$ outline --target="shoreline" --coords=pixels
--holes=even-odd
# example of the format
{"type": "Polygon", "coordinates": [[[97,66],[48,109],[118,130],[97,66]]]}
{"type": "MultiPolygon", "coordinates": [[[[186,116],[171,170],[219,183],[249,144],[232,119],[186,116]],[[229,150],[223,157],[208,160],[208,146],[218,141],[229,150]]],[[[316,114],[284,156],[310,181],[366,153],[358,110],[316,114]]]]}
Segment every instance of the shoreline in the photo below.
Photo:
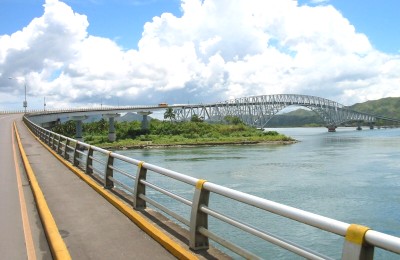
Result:
{"type": "Polygon", "coordinates": [[[228,145],[238,145],[236,146],[243,145],[288,145],[300,142],[297,140],[286,141],[282,140],[276,141],[243,141],[221,142],[212,142],[190,143],[164,144],[154,144],[150,143],[126,145],[122,146],[104,146],[98,145],[98,147],[109,150],[123,150],[144,149],[159,149],[166,148],[197,147],[217,146],[228,145]]]}

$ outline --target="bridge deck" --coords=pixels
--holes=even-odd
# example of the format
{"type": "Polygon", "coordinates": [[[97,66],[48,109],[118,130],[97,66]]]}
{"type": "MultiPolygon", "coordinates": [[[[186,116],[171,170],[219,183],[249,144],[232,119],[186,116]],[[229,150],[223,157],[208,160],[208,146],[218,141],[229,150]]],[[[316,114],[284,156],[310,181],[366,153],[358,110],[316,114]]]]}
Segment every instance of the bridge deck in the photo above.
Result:
{"type": "MultiPolygon", "coordinates": [[[[22,122],[20,117],[17,117],[17,125],[25,151],[60,232],[71,255],[72,259],[127,259],[131,258],[144,259],[175,259],[172,255],[128,219],[85,183],[72,173],[46,150],[43,146],[34,139],[22,122]]],[[[6,250],[15,252],[10,255],[10,259],[27,259],[25,246],[20,221],[8,222],[5,226],[10,226],[10,232],[3,232],[3,224],[0,240],[2,255],[5,248],[9,243],[4,243],[17,233],[20,242],[6,250]]],[[[38,258],[51,259],[50,251],[45,243],[43,232],[40,228],[40,221],[37,217],[30,221],[36,223],[39,228],[36,233],[40,234],[40,245],[36,241],[38,258]]],[[[15,212],[13,218],[19,220],[20,212],[14,190],[13,202],[6,205],[2,201],[1,217],[6,212],[15,212]]],[[[7,120],[7,131],[11,132],[11,120],[7,120]]],[[[2,170],[2,174],[15,174],[11,172],[2,170]]],[[[10,188],[14,189],[15,182],[10,182],[10,188]]],[[[28,212],[29,218],[33,218],[31,212],[28,212]]],[[[32,206],[30,211],[35,211],[32,206]]],[[[4,128],[4,122],[0,125],[4,128]]]]}
{"type": "Polygon", "coordinates": [[[15,139],[12,138],[12,122],[16,117],[20,118],[22,116],[10,115],[0,115],[0,217],[0,254],[2,259],[33,259],[27,256],[35,256],[39,259],[51,259],[51,255],[35,205],[31,190],[22,165],[19,159],[18,149],[15,145],[15,139]]]}

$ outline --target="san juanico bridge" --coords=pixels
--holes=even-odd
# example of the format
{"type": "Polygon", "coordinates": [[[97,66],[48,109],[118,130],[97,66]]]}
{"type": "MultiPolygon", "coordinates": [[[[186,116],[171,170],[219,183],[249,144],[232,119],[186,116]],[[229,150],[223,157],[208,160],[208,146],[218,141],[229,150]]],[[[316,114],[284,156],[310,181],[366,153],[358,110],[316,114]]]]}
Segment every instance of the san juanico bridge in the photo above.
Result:
{"type": "MultiPolygon", "coordinates": [[[[378,123],[385,125],[398,125],[400,120],[379,115],[356,112],[334,101],[314,96],[285,94],[246,97],[210,104],[190,104],[170,105],[165,103],[147,106],[87,108],[61,110],[29,111],[25,114],[13,112],[3,112],[0,117],[2,124],[4,150],[10,150],[10,156],[2,153],[1,162],[7,173],[14,173],[19,181],[15,182],[16,195],[15,205],[3,202],[10,196],[10,187],[5,189],[6,182],[2,181],[2,212],[13,212],[11,223],[4,215],[2,223],[16,230],[10,241],[19,241],[7,250],[9,256],[14,259],[27,255],[31,257],[40,254],[43,258],[70,259],[109,259],[113,254],[118,259],[125,259],[135,255],[140,258],[170,259],[169,255],[182,259],[223,259],[242,257],[247,259],[272,258],[291,258],[297,255],[309,259],[372,259],[376,258],[397,259],[400,253],[400,241],[398,229],[380,231],[362,224],[351,224],[310,211],[268,200],[268,196],[258,196],[242,191],[245,186],[237,190],[203,178],[194,177],[188,172],[180,172],[151,163],[158,158],[147,154],[146,161],[119,151],[109,151],[85,143],[82,139],[82,121],[91,115],[100,115],[109,120],[109,139],[115,140],[114,119],[124,113],[135,112],[142,116],[142,127],[147,127],[147,117],[155,111],[173,108],[177,121],[189,120],[194,114],[207,122],[221,121],[227,116],[239,117],[245,124],[262,129],[268,127],[268,122],[281,110],[290,106],[306,107],[317,114],[323,121],[329,132],[333,132],[342,125],[351,122],[358,126],[367,124],[371,130],[378,123]],[[61,118],[68,118],[76,121],[76,138],[67,137],[50,131],[51,127],[59,123],[61,118]],[[263,222],[272,216],[278,217],[274,228],[263,222]],[[324,246],[318,246],[319,242],[330,237],[336,237],[324,246]],[[23,224],[19,224],[19,209],[23,213],[23,224]],[[101,211],[92,212],[94,203],[101,211]],[[23,182],[30,184],[33,194],[27,188],[23,182]],[[25,195],[31,206],[21,200],[25,195]],[[258,241],[242,245],[248,239],[258,241]],[[223,236],[226,232],[236,234],[229,237],[223,236]],[[28,227],[36,220],[31,232],[28,227]],[[232,208],[241,209],[237,212],[231,212],[232,208]],[[297,230],[298,234],[294,234],[289,230],[297,230]],[[20,228],[23,235],[18,238],[20,228]],[[289,221],[296,224],[282,224],[289,221]],[[306,226],[300,229],[296,225],[306,226]],[[267,250],[267,244],[273,247],[267,250]]],[[[228,152],[223,152],[223,159],[229,161],[228,152]]],[[[201,148],[211,153],[217,152],[212,148],[201,148]]],[[[199,169],[208,167],[205,161],[199,169]]],[[[346,130],[343,138],[350,132],[346,130]]],[[[257,176],[255,167],[252,172],[257,176]]]]}

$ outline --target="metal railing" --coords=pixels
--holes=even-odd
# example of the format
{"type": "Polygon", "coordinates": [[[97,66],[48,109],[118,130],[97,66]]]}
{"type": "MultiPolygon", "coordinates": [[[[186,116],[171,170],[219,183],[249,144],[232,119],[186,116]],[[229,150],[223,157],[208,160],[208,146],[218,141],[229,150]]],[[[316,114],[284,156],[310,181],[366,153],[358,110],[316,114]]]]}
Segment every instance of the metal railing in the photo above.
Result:
{"type": "Polygon", "coordinates": [[[208,224],[210,217],[216,219],[261,239],[308,259],[329,259],[329,257],[277,236],[229,215],[218,208],[210,206],[210,195],[222,196],[243,204],[256,210],[261,210],[262,214],[271,213],[289,219],[344,237],[344,242],[341,254],[343,259],[373,259],[375,246],[400,255],[400,238],[372,230],[360,225],[349,224],[251,195],[167,169],[128,157],[60,135],[45,129],[31,122],[28,118],[24,117],[24,121],[34,134],[60,155],[75,166],[81,168],[86,174],[93,175],[100,179],[104,188],[122,190],[131,198],[131,202],[134,209],[144,209],[149,204],[165,213],[179,222],[188,230],[188,239],[190,248],[196,250],[208,248],[210,239],[237,254],[248,259],[256,259],[261,258],[246,249],[239,246],[235,242],[229,241],[220,234],[210,228],[208,224]],[[162,194],[186,207],[190,210],[189,218],[157,201],[157,197],[150,195],[155,193],[162,194]],[[177,182],[187,187],[186,189],[190,191],[186,198],[173,192],[173,189],[161,186],[164,182],[156,183],[152,180],[152,176],[161,176],[169,182],[177,182]]]}

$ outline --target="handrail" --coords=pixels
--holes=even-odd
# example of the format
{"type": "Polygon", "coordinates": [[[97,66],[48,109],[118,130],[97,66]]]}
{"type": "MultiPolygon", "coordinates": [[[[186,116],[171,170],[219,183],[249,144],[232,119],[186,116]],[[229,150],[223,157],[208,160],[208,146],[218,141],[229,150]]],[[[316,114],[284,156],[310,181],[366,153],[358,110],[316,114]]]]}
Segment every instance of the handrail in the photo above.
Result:
{"type": "Polygon", "coordinates": [[[34,134],[55,151],[75,166],[80,168],[88,174],[95,174],[103,180],[104,188],[116,191],[121,190],[129,194],[134,209],[143,209],[149,203],[189,228],[189,247],[194,250],[208,249],[210,239],[237,254],[246,258],[253,258],[257,257],[252,253],[232,242],[227,240],[208,227],[208,218],[212,217],[239,229],[251,235],[262,239],[301,256],[311,259],[330,259],[328,257],[275,235],[237,219],[209,206],[210,194],[216,194],[265,212],[269,212],[284,218],[289,219],[344,237],[344,242],[342,253],[342,259],[373,259],[373,248],[377,247],[400,255],[400,238],[372,230],[363,226],[346,223],[275,202],[238,191],[213,183],[209,182],[122,155],[52,132],[37,125],[24,116],[24,121],[34,134]],[[167,178],[169,183],[177,183],[193,190],[192,200],[185,198],[168,189],[152,182],[150,176],[157,176],[167,178]],[[173,211],[147,194],[152,192],[166,196],[190,210],[190,220],[178,213],[173,211]],[[116,165],[117,161],[128,165],[132,170],[136,170],[136,174],[116,165]],[[128,178],[130,185],[122,179],[128,178]]]}

